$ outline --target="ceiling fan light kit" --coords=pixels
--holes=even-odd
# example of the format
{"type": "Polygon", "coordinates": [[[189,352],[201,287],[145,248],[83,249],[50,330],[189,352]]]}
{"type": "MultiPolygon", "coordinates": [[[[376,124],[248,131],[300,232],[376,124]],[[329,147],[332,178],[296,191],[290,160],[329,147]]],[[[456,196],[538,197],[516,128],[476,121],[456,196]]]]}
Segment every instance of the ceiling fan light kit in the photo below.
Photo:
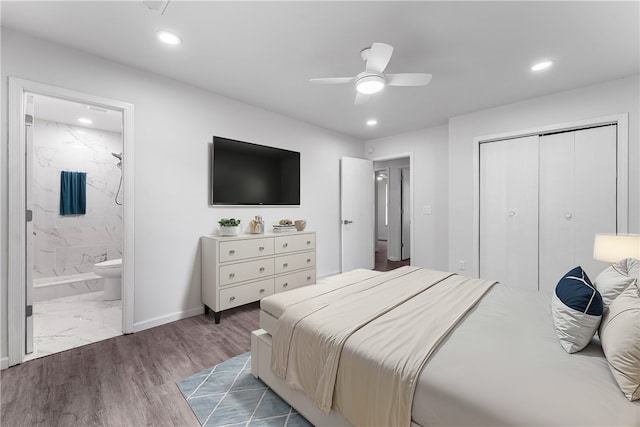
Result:
{"type": "Polygon", "coordinates": [[[363,49],[359,54],[365,63],[365,71],[359,74],[355,77],[317,78],[310,79],[310,82],[316,84],[342,84],[355,82],[356,93],[355,104],[361,104],[367,101],[370,95],[374,94],[382,90],[386,86],[426,86],[431,80],[431,74],[419,73],[383,74],[391,58],[393,51],[393,46],[383,43],[373,43],[371,47],[363,49]]]}
{"type": "Polygon", "coordinates": [[[385,85],[385,80],[383,76],[377,75],[365,75],[359,78],[356,83],[356,90],[361,93],[366,94],[373,94],[378,92],[383,89],[385,85]]]}

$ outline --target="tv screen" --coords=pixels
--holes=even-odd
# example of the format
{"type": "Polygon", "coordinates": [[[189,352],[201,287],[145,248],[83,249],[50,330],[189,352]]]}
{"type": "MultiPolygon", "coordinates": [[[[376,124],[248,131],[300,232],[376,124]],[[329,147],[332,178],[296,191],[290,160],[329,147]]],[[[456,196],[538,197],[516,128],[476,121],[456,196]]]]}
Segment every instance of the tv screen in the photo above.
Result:
{"type": "Polygon", "coordinates": [[[300,205],[300,153],[292,151],[249,143],[220,137],[213,137],[211,181],[213,205],[300,205]]]}

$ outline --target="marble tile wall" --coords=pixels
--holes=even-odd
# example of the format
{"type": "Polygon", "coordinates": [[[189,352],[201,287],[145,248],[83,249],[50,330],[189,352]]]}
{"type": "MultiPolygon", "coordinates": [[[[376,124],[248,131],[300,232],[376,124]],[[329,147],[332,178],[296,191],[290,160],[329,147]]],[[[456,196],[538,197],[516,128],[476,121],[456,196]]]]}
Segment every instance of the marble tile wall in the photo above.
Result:
{"type": "MultiPolygon", "coordinates": [[[[33,253],[34,279],[78,274],[91,272],[96,262],[122,257],[122,206],[117,205],[114,200],[118,189],[121,171],[116,165],[118,161],[111,153],[120,153],[122,149],[122,134],[36,119],[33,134],[33,198],[34,226],[33,253]],[[87,207],[85,215],[59,216],[60,186],[60,174],[62,170],[87,172],[87,207]]],[[[118,201],[122,203],[122,192],[118,201]]]]}

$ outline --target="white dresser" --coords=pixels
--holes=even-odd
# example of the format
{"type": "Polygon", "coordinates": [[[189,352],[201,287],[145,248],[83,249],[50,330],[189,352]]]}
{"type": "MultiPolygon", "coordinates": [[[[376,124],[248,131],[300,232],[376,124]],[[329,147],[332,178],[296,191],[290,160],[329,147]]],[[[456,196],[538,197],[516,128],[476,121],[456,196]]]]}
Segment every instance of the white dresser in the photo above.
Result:
{"type": "Polygon", "coordinates": [[[302,286],[316,283],[316,251],[315,232],[291,232],[279,234],[245,234],[233,237],[213,236],[201,236],[202,299],[205,307],[205,315],[212,309],[215,315],[215,322],[219,324],[221,311],[259,300],[269,295],[302,286]]]}

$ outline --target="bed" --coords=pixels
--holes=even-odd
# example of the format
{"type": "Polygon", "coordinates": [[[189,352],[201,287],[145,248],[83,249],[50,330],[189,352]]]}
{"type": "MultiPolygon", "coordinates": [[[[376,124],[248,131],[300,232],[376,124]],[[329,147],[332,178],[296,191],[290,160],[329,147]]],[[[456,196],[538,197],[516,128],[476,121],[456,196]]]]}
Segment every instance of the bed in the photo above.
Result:
{"type": "MultiPolygon", "coordinates": [[[[601,426],[620,425],[640,426],[640,403],[628,401],[618,387],[596,337],[581,353],[569,354],[559,345],[551,316],[550,295],[493,283],[456,321],[435,344],[419,371],[411,394],[410,421],[404,425],[421,426],[458,425],[591,425],[601,426]]],[[[301,288],[266,298],[261,301],[260,329],[252,333],[252,372],[315,425],[343,425],[364,424],[348,412],[349,407],[336,401],[340,392],[334,392],[332,408],[328,413],[319,407],[313,397],[287,385],[284,379],[274,373],[272,348],[279,324],[294,308],[314,299],[325,299],[355,284],[359,285],[374,281],[383,282],[389,274],[395,274],[397,279],[405,273],[424,273],[423,269],[404,267],[394,272],[382,273],[366,270],[356,270],[319,281],[318,285],[301,288]]],[[[459,280],[456,275],[443,277],[459,280]]],[[[350,374],[339,370],[338,376],[350,374]]]]}

